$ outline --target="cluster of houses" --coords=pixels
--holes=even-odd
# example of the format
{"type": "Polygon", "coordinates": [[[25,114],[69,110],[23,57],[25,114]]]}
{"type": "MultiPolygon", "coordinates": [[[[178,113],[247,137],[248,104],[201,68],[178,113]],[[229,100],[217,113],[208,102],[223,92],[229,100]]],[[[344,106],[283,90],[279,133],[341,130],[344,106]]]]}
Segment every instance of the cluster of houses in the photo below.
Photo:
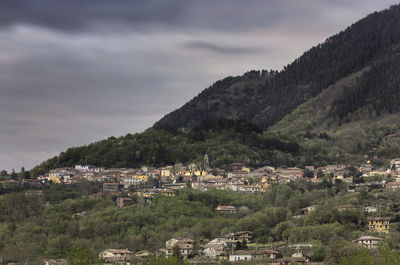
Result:
{"type": "MultiPolygon", "coordinates": [[[[50,183],[63,183],[67,185],[87,181],[93,181],[102,182],[103,191],[91,195],[92,198],[99,198],[112,195],[118,207],[128,206],[135,202],[129,197],[120,196],[124,190],[131,195],[135,194],[138,198],[150,199],[157,194],[168,196],[174,196],[176,190],[188,187],[203,191],[211,189],[231,190],[237,192],[264,193],[274,184],[283,184],[296,179],[305,178],[313,182],[323,182],[322,176],[331,176],[332,180],[340,180],[348,183],[349,192],[371,185],[393,191],[400,189],[400,158],[391,160],[389,169],[377,169],[369,162],[359,165],[357,169],[364,177],[373,176],[386,176],[390,174],[395,181],[390,182],[382,181],[374,181],[354,184],[349,169],[349,165],[341,164],[316,168],[308,165],[304,170],[296,167],[275,167],[267,166],[253,170],[241,163],[234,163],[230,165],[229,170],[225,170],[206,166],[200,167],[194,164],[187,166],[180,164],[159,168],[143,167],[135,169],[129,168],[108,168],[85,165],[78,165],[68,168],[57,168],[37,178],[20,180],[6,180],[0,181],[0,187],[7,188],[22,185],[34,188],[38,188],[50,183]]],[[[40,195],[40,189],[27,190],[26,195],[40,195]]],[[[236,212],[236,208],[227,208],[218,210],[222,212],[236,212]]],[[[207,162],[209,157],[205,156],[205,162],[207,162]]]]}
{"type": "MultiPolygon", "coordinates": [[[[34,187],[42,185],[43,182],[72,184],[85,180],[90,181],[94,181],[118,183],[118,187],[110,188],[113,191],[122,188],[127,190],[131,187],[140,188],[146,186],[150,179],[155,179],[163,183],[186,183],[195,189],[206,190],[210,188],[225,189],[229,189],[241,192],[265,192],[268,187],[274,183],[286,183],[291,180],[306,177],[315,182],[321,181],[320,174],[332,176],[334,180],[338,179],[347,182],[352,182],[352,176],[349,175],[349,165],[343,164],[332,165],[316,168],[312,166],[307,166],[303,169],[296,167],[280,167],[276,168],[268,166],[252,170],[244,164],[240,163],[232,163],[228,170],[207,167],[200,167],[194,164],[187,166],[180,164],[158,168],[153,168],[144,166],[138,169],[126,168],[111,168],[97,167],[86,165],[77,165],[72,168],[57,168],[35,179],[29,179],[23,180],[23,182],[34,187]]],[[[391,189],[397,189],[400,185],[400,158],[390,160],[390,168],[376,168],[369,162],[359,165],[358,169],[364,177],[377,175],[384,176],[390,175],[399,180],[392,183],[386,183],[387,187],[391,189]]],[[[0,182],[4,186],[16,184],[19,180],[8,180],[0,182]]]]}
{"type": "MultiPolygon", "coordinates": [[[[323,265],[323,262],[313,262],[299,250],[301,247],[312,248],[313,244],[304,244],[288,245],[293,253],[291,256],[283,256],[279,251],[266,248],[257,248],[247,249],[247,244],[251,242],[251,231],[238,231],[240,232],[229,233],[225,235],[203,243],[190,238],[171,238],[165,242],[165,248],[162,248],[153,253],[147,250],[143,250],[135,253],[127,249],[107,249],[99,253],[99,259],[106,265],[116,264],[125,265],[141,264],[152,256],[175,256],[178,254],[180,257],[188,259],[190,263],[205,263],[209,264],[213,263],[230,262],[238,263],[249,262],[254,262],[269,265],[286,265],[293,264],[316,265],[323,265]]],[[[386,217],[369,217],[368,221],[369,232],[389,233],[390,218],[386,217]]],[[[375,236],[365,235],[353,241],[355,243],[370,250],[376,250],[383,239],[375,236]]],[[[44,261],[44,265],[67,265],[66,259],[48,259],[44,261]]],[[[233,209],[222,207],[217,207],[221,210],[228,210],[231,214],[233,209]]],[[[307,214],[315,209],[312,207],[307,207],[305,214],[307,214]]]]}
{"type": "Polygon", "coordinates": [[[254,249],[250,250],[244,249],[237,249],[238,242],[244,245],[250,242],[251,238],[251,231],[239,231],[241,232],[230,233],[221,237],[216,238],[204,244],[189,238],[173,238],[165,242],[165,248],[160,249],[155,253],[151,253],[146,250],[134,253],[126,249],[108,249],[103,251],[99,254],[99,258],[103,260],[106,264],[138,264],[144,261],[146,257],[153,255],[160,256],[160,255],[171,256],[178,254],[183,258],[188,258],[190,263],[204,263],[208,264],[222,262],[261,262],[268,265],[284,265],[293,264],[290,262],[297,262],[297,264],[320,265],[324,263],[310,262],[310,258],[304,257],[299,251],[288,257],[283,257],[280,252],[269,249],[254,249]]]}

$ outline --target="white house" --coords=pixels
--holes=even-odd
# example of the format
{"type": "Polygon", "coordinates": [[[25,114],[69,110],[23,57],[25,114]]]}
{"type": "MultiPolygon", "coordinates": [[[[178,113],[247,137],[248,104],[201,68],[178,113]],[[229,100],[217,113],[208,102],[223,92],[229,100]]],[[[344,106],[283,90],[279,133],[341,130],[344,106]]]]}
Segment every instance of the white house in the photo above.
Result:
{"type": "Polygon", "coordinates": [[[104,259],[108,258],[121,257],[130,257],[132,256],[132,252],[127,249],[106,249],[99,254],[99,258],[104,259]]]}
{"type": "Polygon", "coordinates": [[[229,255],[229,260],[230,262],[241,261],[251,261],[252,257],[252,255],[250,251],[240,250],[238,250],[229,255]]]}
{"type": "Polygon", "coordinates": [[[225,238],[216,238],[211,241],[205,245],[205,249],[203,251],[204,255],[209,258],[213,258],[214,259],[218,257],[218,256],[225,255],[225,252],[231,252],[233,249],[235,242],[229,239],[225,238]]]}
{"type": "Polygon", "coordinates": [[[222,213],[226,213],[235,214],[236,212],[236,207],[234,206],[229,206],[221,205],[223,206],[218,206],[217,209],[218,212],[222,213]]]}
{"type": "Polygon", "coordinates": [[[365,212],[372,213],[378,212],[379,208],[378,210],[378,207],[374,206],[366,206],[363,208],[365,212]]]}
{"type": "Polygon", "coordinates": [[[356,242],[356,243],[365,247],[369,249],[377,249],[378,247],[379,242],[383,241],[383,239],[371,236],[363,236],[354,241],[356,242]]]}

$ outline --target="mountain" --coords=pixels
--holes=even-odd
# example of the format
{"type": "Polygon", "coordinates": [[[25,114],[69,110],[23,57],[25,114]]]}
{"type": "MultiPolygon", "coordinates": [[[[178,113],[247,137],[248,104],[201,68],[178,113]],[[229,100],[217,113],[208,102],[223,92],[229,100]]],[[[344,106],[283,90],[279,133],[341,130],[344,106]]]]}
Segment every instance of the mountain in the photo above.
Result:
{"type": "MultiPolygon", "coordinates": [[[[346,77],[366,67],[371,66],[396,54],[395,50],[400,43],[400,6],[394,6],[390,9],[372,14],[352,25],[345,30],[327,39],[324,43],[312,48],[279,72],[269,71],[252,71],[238,77],[229,77],[217,82],[202,92],[182,107],[168,114],[153,126],[169,125],[178,128],[192,128],[205,119],[221,117],[245,120],[266,129],[273,125],[301,104],[316,96],[329,86],[335,83],[342,78],[346,77]]],[[[358,105],[351,108],[345,108],[342,112],[337,109],[341,118],[346,115],[346,111],[353,112],[358,105]]],[[[386,97],[380,92],[369,91],[369,96],[386,97]]],[[[398,111],[398,103],[394,108],[379,106],[388,111],[398,111]]],[[[363,101],[358,101],[361,107],[368,99],[364,97],[363,101]]],[[[352,102],[343,101],[342,105],[352,102]]],[[[353,92],[361,93],[361,90],[353,92]]]]}
{"type": "Polygon", "coordinates": [[[244,162],[253,166],[270,165],[294,165],[303,166],[309,164],[320,165],[339,162],[359,162],[366,159],[372,159],[378,164],[384,163],[388,158],[400,155],[400,4],[386,10],[372,14],[309,50],[281,71],[250,71],[241,76],[231,77],[218,81],[180,108],[168,114],[143,133],[108,139],[85,146],[70,149],[34,168],[32,174],[37,175],[51,168],[82,163],[112,167],[134,167],[146,164],[158,166],[179,162],[186,163],[199,161],[206,152],[213,165],[223,167],[233,162],[244,162]]]}

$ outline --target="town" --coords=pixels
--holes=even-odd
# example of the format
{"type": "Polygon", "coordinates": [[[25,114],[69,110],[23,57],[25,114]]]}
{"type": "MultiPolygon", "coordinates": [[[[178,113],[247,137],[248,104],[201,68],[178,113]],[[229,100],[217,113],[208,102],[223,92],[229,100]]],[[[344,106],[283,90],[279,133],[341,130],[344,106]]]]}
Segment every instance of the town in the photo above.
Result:
{"type": "MultiPolygon", "coordinates": [[[[183,189],[191,189],[203,192],[210,190],[228,190],[232,192],[247,194],[265,194],[275,185],[287,185],[293,181],[302,180],[313,184],[332,183],[340,183],[346,187],[348,194],[372,189],[393,192],[400,190],[400,158],[392,159],[388,168],[375,168],[371,161],[355,166],[341,164],[315,168],[309,165],[303,169],[295,167],[281,167],[275,168],[270,166],[254,169],[248,167],[242,163],[235,163],[230,165],[228,170],[210,168],[206,154],[202,163],[185,166],[181,164],[159,168],[148,167],[144,166],[138,169],[97,167],[88,165],[77,165],[73,167],[59,168],[51,170],[47,173],[36,178],[6,179],[0,181],[0,185],[5,193],[18,187],[23,188],[25,196],[41,196],[44,187],[55,185],[68,187],[78,183],[87,182],[96,183],[100,190],[92,194],[88,194],[88,198],[96,199],[109,198],[115,203],[115,207],[124,208],[131,205],[140,204],[145,207],[152,203],[152,199],[158,196],[172,197],[183,189]]],[[[152,256],[172,256],[187,260],[192,263],[245,262],[265,262],[262,264],[306,264],[310,265],[325,264],[321,262],[314,262],[306,255],[313,244],[292,244],[285,247],[291,250],[292,255],[288,256],[283,255],[278,248],[273,249],[252,245],[252,231],[233,231],[207,241],[190,238],[170,238],[165,243],[165,247],[152,251],[145,249],[135,252],[126,248],[116,248],[106,249],[99,253],[99,259],[106,264],[139,264],[152,256]]],[[[377,202],[369,205],[341,205],[337,210],[344,211],[360,207],[369,217],[366,229],[371,234],[360,235],[353,243],[372,251],[377,251],[379,246],[385,239],[379,235],[389,234],[391,230],[391,218],[387,216],[375,216],[384,206],[377,202]]],[[[218,205],[215,210],[224,216],[233,216],[241,212],[248,210],[246,206],[239,207],[232,205],[218,205]]],[[[291,218],[303,218],[316,209],[317,205],[307,205],[291,218]]],[[[43,261],[45,265],[67,264],[65,259],[48,258],[43,261]]],[[[74,213],[74,218],[81,218],[89,213],[85,211],[74,213]]]]}

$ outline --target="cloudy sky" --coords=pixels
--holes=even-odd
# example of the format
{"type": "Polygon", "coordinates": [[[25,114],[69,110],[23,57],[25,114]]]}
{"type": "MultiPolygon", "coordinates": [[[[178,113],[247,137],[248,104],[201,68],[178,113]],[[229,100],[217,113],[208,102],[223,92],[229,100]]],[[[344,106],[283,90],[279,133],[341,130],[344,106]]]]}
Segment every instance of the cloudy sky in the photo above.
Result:
{"type": "Polygon", "coordinates": [[[388,0],[162,0],[10,0],[1,0],[0,5],[0,169],[19,169],[23,166],[29,168],[69,147],[86,144],[108,137],[143,131],[167,113],[179,107],[217,80],[229,75],[238,75],[252,69],[280,69],[309,48],[323,41],[369,13],[386,8],[399,1],[388,0]]]}

